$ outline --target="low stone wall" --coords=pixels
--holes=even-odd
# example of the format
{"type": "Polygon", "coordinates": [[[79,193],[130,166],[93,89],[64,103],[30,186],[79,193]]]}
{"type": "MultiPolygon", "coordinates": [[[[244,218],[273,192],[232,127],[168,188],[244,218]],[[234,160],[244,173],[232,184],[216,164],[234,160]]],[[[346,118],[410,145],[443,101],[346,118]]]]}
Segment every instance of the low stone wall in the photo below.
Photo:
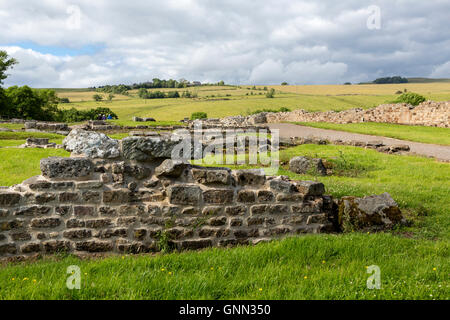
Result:
{"type": "Polygon", "coordinates": [[[281,113],[268,113],[265,115],[267,123],[292,122],[328,122],[341,124],[352,123],[370,122],[387,123],[441,127],[450,127],[450,102],[437,102],[427,101],[415,107],[405,104],[389,104],[381,105],[375,108],[365,110],[361,109],[355,109],[338,112],[321,112],[311,113],[304,110],[295,110],[291,112],[281,113]]]}
{"type": "Polygon", "coordinates": [[[242,170],[234,171],[224,168],[205,168],[167,159],[174,146],[172,141],[149,137],[129,137],[120,142],[114,140],[103,142],[111,151],[93,150],[88,144],[96,139],[89,137],[82,143],[67,143],[72,149],[85,147],[92,158],[84,156],[73,156],[69,158],[48,158],[41,161],[42,174],[13,187],[0,189],[0,258],[14,261],[39,255],[65,251],[80,255],[100,253],[142,253],[158,251],[166,245],[181,250],[217,246],[221,247],[242,244],[252,244],[289,235],[335,231],[336,216],[333,210],[334,203],[331,197],[324,195],[324,185],[318,182],[302,181],[295,182],[282,177],[266,177],[262,170],[242,170]]]}

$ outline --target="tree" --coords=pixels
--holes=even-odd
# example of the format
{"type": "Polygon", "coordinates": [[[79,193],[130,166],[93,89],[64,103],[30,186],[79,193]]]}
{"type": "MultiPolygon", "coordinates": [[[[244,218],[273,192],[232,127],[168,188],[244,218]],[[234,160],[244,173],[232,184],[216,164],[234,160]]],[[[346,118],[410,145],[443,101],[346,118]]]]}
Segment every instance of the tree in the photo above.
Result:
{"type": "Polygon", "coordinates": [[[282,82],[281,84],[282,86],[286,86],[289,84],[286,82],[282,82]]]}
{"type": "Polygon", "coordinates": [[[6,79],[8,75],[7,76],[6,72],[9,68],[13,67],[13,65],[17,64],[17,60],[16,60],[13,58],[9,58],[9,57],[6,51],[0,51],[0,85],[2,85],[4,80],[6,79]]]}
{"type": "Polygon", "coordinates": [[[93,97],[94,100],[98,102],[102,100],[104,98],[102,96],[98,94],[94,94],[93,97]]]}
{"type": "Polygon", "coordinates": [[[115,96],[111,93],[109,93],[108,97],[108,101],[110,101],[111,102],[115,96]]]}
{"type": "Polygon", "coordinates": [[[266,97],[269,98],[274,98],[275,94],[275,89],[272,88],[267,92],[266,97]]]}

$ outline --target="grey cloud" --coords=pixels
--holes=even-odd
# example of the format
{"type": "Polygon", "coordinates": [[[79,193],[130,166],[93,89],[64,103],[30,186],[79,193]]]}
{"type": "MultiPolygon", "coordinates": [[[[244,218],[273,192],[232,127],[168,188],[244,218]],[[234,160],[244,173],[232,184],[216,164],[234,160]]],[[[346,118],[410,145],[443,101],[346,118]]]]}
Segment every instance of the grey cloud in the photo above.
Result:
{"type": "Polygon", "coordinates": [[[299,84],[333,83],[367,81],[379,76],[389,75],[450,77],[449,63],[450,51],[450,29],[446,28],[450,10],[450,1],[381,0],[375,1],[348,0],[344,1],[299,1],[285,0],[245,1],[239,0],[219,1],[207,0],[133,1],[51,0],[36,2],[17,0],[13,2],[0,0],[0,28],[7,31],[0,34],[0,44],[21,61],[5,84],[28,84],[41,87],[60,87],[87,86],[148,80],[154,77],[170,78],[184,78],[203,81],[225,81],[235,83],[275,84],[284,81],[299,84]],[[46,55],[12,46],[24,42],[32,42],[45,46],[80,48],[84,46],[101,45],[103,49],[88,56],[65,57],[46,55]],[[370,5],[380,5],[382,22],[381,30],[369,30],[366,26],[370,5]],[[80,29],[70,29],[67,24],[69,16],[67,8],[71,5],[77,5],[81,11],[80,29]]]}

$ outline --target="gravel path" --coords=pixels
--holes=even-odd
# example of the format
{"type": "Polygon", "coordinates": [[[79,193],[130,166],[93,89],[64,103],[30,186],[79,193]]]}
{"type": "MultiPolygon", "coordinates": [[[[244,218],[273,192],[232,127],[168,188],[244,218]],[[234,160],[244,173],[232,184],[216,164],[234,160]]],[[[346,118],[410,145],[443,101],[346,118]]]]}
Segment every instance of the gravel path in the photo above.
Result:
{"type": "Polygon", "coordinates": [[[269,124],[270,129],[280,129],[280,138],[301,137],[305,138],[308,137],[312,137],[330,140],[355,141],[367,142],[376,141],[382,141],[386,146],[404,144],[411,146],[411,152],[416,154],[435,158],[444,161],[450,162],[450,146],[444,146],[432,144],[421,143],[402,140],[384,137],[361,134],[339,131],[315,128],[289,124],[279,123],[281,124],[269,124]]]}

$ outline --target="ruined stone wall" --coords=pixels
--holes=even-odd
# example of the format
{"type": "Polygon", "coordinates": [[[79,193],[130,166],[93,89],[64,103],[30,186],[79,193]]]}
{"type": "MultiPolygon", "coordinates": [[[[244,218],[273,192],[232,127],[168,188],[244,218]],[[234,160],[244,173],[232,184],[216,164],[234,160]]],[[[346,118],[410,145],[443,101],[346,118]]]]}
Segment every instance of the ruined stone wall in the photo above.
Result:
{"type": "Polygon", "coordinates": [[[281,113],[270,113],[266,114],[266,119],[268,123],[277,123],[285,121],[290,122],[326,122],[342,124],[351,123],[371,122],[429,126],[440,127],[450,127],[450,102],[437,102],[427,101],[415,107],[405,104],[389,104],[381,105],[375,108],[365,110],[361,109],[355,109],[338,112],[321,112],[311,113],[304,110],[295,110],[291,112],[281,113]]]}
{"type": "Polygon", "coordinates": [[[0,189],[0,259],[14,260],[62,251],[72,252],[78,255],[101,253],[143,253],[157,251],[163,246],[171,246],[180,250],[217,246],[221,247],[242,244],[251,244],[291,234],[329,232],[334,230],[333,202],[330,196],[324,196],[324,187],[322,183],[304,181],[294,182],[282,177],[266,177],[262,170],[242,170],[234,171],[224,168],[207,168],[193,166],[181,161],[167,159],[173,143],[156,138],[142,137],[129,137],[120,142],[114,141],[101,142],[108,147],[109,152],[93,152],[89,144],[94,140],[91,136],[80,144],[91,157],[75,156],[68,158],[48,158],[41,161],[42,174],[13,187],[0,189]]]}

